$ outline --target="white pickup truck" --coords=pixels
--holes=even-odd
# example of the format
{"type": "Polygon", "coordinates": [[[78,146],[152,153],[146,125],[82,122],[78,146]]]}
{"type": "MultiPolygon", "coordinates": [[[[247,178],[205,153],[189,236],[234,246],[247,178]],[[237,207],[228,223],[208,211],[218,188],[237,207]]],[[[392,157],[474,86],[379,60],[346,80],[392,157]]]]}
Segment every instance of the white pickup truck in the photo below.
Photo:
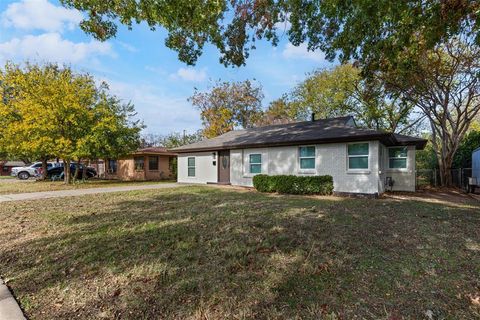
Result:
{"type": "Polygon", "coordinates": [[[468,192],[472,192],[473,193],[475,192],[475,188],[480,188],[480,148],[478,148],[472,152],[472,175],[469,179],[468,192]]]}
{"type": "MultiPolygon", "coordinates": [[[[30,177],[34,177],[38,176],[39,173],[38,168],[39,170],[42,166],[42,162],[36,162],[28,166],[20,167],[13,167],[11,171],[11,176],[17,177],[18,179],[22,180],[26,180],[30,178],[30,177]]],[[[47,169],[51,168],[55,166],[55,164],[51,162],[50,162],[48,163],[47,164],[47,169]]]]}

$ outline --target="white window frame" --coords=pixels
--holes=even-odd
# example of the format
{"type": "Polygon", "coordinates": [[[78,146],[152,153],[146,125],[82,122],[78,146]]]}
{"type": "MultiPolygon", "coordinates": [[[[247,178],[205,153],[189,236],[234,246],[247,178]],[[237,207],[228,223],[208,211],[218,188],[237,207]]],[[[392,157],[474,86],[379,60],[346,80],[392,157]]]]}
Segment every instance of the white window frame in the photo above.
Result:
{"type": "Polygon", "coordinates": [[[316,147],[315,145],[308,145],[304,146],[299,146],[297,150],[298,150],[298,163],[297,161],[298,167],[298,171],[302,173],[308,173],[315,172],[316,170],[316,156],[317,152],[316,147]],[[314,149],[314,156],[304,157],[301,156],[301,148],[307,148],[309,147],[313,147],[314,149]],[[313,159],[314,161],[314,167],[312,168],[301,168],[301,160],[304,159],[313,159]]]}
{"type": "Polygon", "coordinates": [[[355,142],[351,143],[346,144],[346,150],[347,160],[346,162],[347,172],[358,173],[370,173],[370,156],[371,152],[370,151],[371,147],[369,142],[355,142]],[[348,147],[351,145],[355,145],[357,144],[367,144],[368,146],[368,154],[366,155],[349,155],[348,151],[348,147]],[[367,156],[367,168],[350,168],[349,166],[350,160],[349,162],[350,158],[360,157],[364,157],[367,156]]]}
{"type": "Polygon", "coordinates": [[[263,166],[263,157],[262,153],[249,153],[248,156],[248,174],[251,175],[262,174],[263,172],[262,168],[263,166]],[[260,165],[260,172],[258,173],[252,173],[251,170],[251,166],[252,164],[255,165],[260,165]],[[251,156],[253,155],[259,155],[260,157],[260,162],[256,162],[252,163],[251,161],[251,156]]]}
{"type": "Polygon", "coordinates": [[[408,155],[408,147],[406,146],[395,146],[393,147],[388,147],[387,150],[387,167],[389,171],[407,171],[408,169],[409,162],[408,155]],[[406,156],[404,157],[390,157],[390,149],[395,149],[397,148],[404,148],[406,151],[406,156]],[[405,168],[394,168],[390,167],[390,159],[405,159],[405,168]]]}
{"type": "Polygon", "coordinates": [[[192,178],[196,177],[196,161],[195,157],[187,157],[187,177],[192,178]],[[190,169],[193,168],[194,170],[194,175],[190,175],[190,169]],[[193,166],[190,165],[190,159],[193,159],[193,166]]]}

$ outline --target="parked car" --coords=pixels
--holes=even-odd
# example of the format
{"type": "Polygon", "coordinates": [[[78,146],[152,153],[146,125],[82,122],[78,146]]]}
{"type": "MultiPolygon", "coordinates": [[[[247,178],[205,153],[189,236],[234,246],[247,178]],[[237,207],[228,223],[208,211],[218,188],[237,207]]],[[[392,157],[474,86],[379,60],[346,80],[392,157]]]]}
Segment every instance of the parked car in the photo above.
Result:
{"type": "MultiPolygon", "coordinates": [[[[59,166],[61,167],[56,167],[48,169],[47,172],[47,178],[51,179],[53,177],[58,177],[62,175],[64,171],[64,166],[59,166]]],[[[84,178],[88,179],[97,176],[97,173],[95,169],[87,166],[86,177],[84,178]]],[[[77,164],[73,162],[70,166],[70,170],[72,177],[75,173],[77,164]]],[[[83,171],[84,165],[80,163],[79,168],[79,173],[78,171],[79,178],[81,178],[83,171]]]]}
{"type": "MultiPolygon", "coordinates": [[[[11,170],[11,176],[12,176],[16,177],[21,180],[26,180],[30,178],[30,177],[34,177],[39,175],[39,169],[42,168],[42,162],[36,162],[32,164],[27,166],[19,167],[13,167],[11,170]]],[[[47,165],[47,170],[54,167],[57,164],[53,162],[48,162],[47,165]]]]}

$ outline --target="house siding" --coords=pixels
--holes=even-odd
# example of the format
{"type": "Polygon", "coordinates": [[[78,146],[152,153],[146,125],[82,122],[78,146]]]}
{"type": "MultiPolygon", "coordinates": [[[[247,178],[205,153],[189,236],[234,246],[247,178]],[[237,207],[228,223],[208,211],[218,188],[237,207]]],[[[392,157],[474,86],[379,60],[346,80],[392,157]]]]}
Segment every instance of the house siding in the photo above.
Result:
{"type": "MultiPolygon", "coordinates": [[[[395,191],[405,191],[414,192],[416,189],[416,150],[415,146],[407,146],[407,169],[390,169],[389,166],[388,147],[383,147],[385,151],[383,154],[383,169],[380,176],[382,185],[384,185],[387,177],[391,177],[394,182],[392,190],[395,191]]],[[[384,187],[389,190],[390,190],[390,187],[384,187]]]]}
{"type": "Polygon", "coordinates": [[[106,165],[107,170],[105,176],[107,179],[111,179],[129,181],[161,180],[170,179],[174,178],[170,169],[169,162],[170,156],[158,155],[159,162],[158,170],[150,170],[149,165],[149,156],[157,157],[157,155],[139,155],[138,157],[144,157],[144,170],[135,170],[135,166],[134,157],[131,157],[117,160],[117,173],[108,173],[109,169],[107,160],[106,165]]]}
{"type": "Polygon", "coordinates": [[[208,183],[217,183],[218,179],[218,171],[217,164],[218,160],[217,153],[215,153],[215,160],[213,160],[212,152],[200,152],[196,153],[183,153],[178,155],[178,182],[185,183],[199,183],[203,184],[208,183]],[[195,177],[188,177],[188,157],[195,157],[195,177]],[[212,163],[215,161],[215,165],[212,163]]]}
{"type": "MultiPolygon", "coordinates": [[[[415,191],[415,147],[409,145],[407,155],[407,170],[394,170],[388,169],[388,148],[377,141],[363,141],[369,143],[369,170],[347,170],[347,149],[349,143],[319,144],[315,145],[315,169],[302,171],[299,167],[299,146],[313,146],[311,145],[304,145],[262,148],[236,149],[230,151],[230,181],[232,185],[241,186],[253,186],[253,174],[249,173],[249,155],[254,154],[262,154],[261,174],[276,175],[332,175],[334,183],[334,192],[347,193],[379,194],[385,192],[385,177],[391,177],[395,181],[393,191],[415,191]]],[[[212,151],[201,153],[181,153],[178,158],[178,181],[192,183],[216,183],[218,178],[217,173],[217,167],[213,165],[212,151]],[[187,157],[196,157],[196,177],[187,177],[187,157]]]]}
{"type": "Polygon", "coordinates": [[[300,170],[299,165],[298,146],[247,149],[231,150],[231,185],[248,186],[253,186],[253,175],[248,172],[248,164],[249,154],[262,153],[262,173],[270,175],[332,175],[334,182],[334,192],[375,194],[379,192],[378,155],[378,149],[379,145],[378,141],[369,141],[369,169],[360,171],[349,171],[347,168],[347,149],[348,143],[314,145],[316,150],[316,154],[315,158],[316,168],[312,170],[300,170]]]}

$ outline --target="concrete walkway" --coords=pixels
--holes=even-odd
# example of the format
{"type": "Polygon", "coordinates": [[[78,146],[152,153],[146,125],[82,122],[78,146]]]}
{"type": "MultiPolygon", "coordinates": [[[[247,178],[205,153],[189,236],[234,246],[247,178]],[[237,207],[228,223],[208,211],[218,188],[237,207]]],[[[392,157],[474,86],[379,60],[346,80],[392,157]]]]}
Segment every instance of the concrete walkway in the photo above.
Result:
{"type": "Polygon", "coordinates": [[[63,197],[78,196],[93,194],[106,193],[119,192],[141,190],[172,188],[187,186],[187,184],[171,183],[161,183],[157,184],[153,184],[136,186],[124,186],[112,187],[94,188],[51,191],[13,194],[0,195],[0,202],[33,200],[53,198],[63,197]]]}
{"type": "Polygon", "coordinates": [[[0,320],[24,320],[25,318],[22,311],[19,306],[17,302],[11,294],[8,288],[0,278],[0,320]]]}

